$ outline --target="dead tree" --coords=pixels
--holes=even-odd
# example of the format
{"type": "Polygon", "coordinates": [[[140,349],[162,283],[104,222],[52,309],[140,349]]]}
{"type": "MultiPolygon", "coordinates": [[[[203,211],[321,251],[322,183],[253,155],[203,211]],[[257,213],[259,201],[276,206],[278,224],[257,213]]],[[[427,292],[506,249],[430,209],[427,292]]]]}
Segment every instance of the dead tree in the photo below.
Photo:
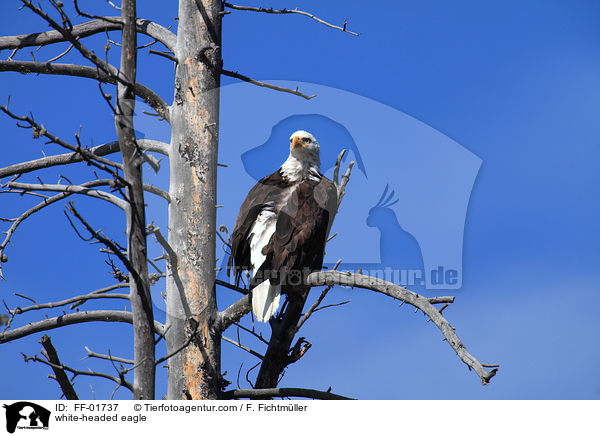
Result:
{"type": "MultiPolygon", "coordinates": [[[[296,339],[297,333],[314,312],[323,308],[323,300],[333,285],[348,286],[382,293],[422,311],[438,327],[459,358],[478,374],[484,386],[497,372],[497,365],[484,365],[468,352],[441,311],[455,300],[451,297],[426,298],[402,287],[371,277],[333,270],[312,273],[307,277],[302,297],[288,302],[283,311],[271,321],[272,333],[268,339],[240,322],[251,309],[250,291],[215,279],[217,236],[227,245],[227,231],[216,227],[216,203],[220,76],[224,75],[307,99],[315,96],[257,81],[242,74],[222,69],[221,48],[222,21],[231,11],[302,15],[328,27],[356,36],[346,25],[336,26],[302,10],[280,10],[235,5],[217,0],[180,0],[177,35],[159,24],[137,16],[135,0],[122,0],[119,16],[97,16],[82,10],[74,0],[72,11],[58,0],[49,0],[47,10],[28,0],[20,0],[25,11],[37,15],[52,30],[31,34],[0,37],[0,50],[10,50],[10,55],[0,62],[0,71],[84,77],[95,82],[114,115],[116,141],[89,148],[76,133],[74,143],[59,137],[32,115],[15,113],[8,104],[0,107],[3,113],[17,121],[17,126],[31,130],[35,138],[42,138],[67,150],[63,153],[0,167],[3,192],[39,197],[41,201],[13,218],[1,217],[7,231],[0,245],[0,275],[4,280],[10,240],[24,220],[66,200],[66,215],[76,232],[83,238],[100,245],[108,257],[116,283],[95,291],[44,304],[18,293],[33,303],[25,307],[7,307],[0,319],[5,326],[0,335],[0,344],[70,325],[93,322],[117,322],[133,324],[134,339],[133,358],[99,354],[86,348],[87,356],[115,363],[115,375],[74,368],[61,361],[47,334],[42,337],[43,357],[26,355],[24,359],[49,365],[66,399],[78,399],[71,380],[78,376],[102,377],[132,391],[133,399],[152,399],[155,395],[156,366],[168,362],[168,399],[187,399],[302,397],[325,399],[346,398],[332,393],[300,388],[278,388],[278,382],[286,367],[300,360],[312,345],[303,338],[296,339]],[[139,48],[161,43],[167,51],[149,50],[169,60],[176,67],[171,105],[148,86],[137,82],[139,48]],[[227,383],[221,371],[221,341],[234,344],[260,360],[260,368],[253,389],[226,390],[227,383]],[[108,202],[124,211],[127,243],[125,247],[92,225],[72,200],[81,195],[108,202]],[[152,107],[159,122],[170,123],[171,144],[135,137],[134,114],[136,97],[152,107]],[[74,183],[63,177],[55,185],[32,179],[39,170],[84,163],[96,177],[74,183]],[[119,69],[87,47],[86,37],[117,31],[121,36],[121,42],[106,41],[121,48],[119,69]],[[157,195],[168,201],[169,223],[166,231],[146,221],[145,195],[157,195]],[[170,184],[168,192],[143,183],[144,164],[158,170],[157,154],[169,158],[170,184]],[[155,321],[150,288],[162,277],[166,277],[167,323],[155,321]],[[67,51],[44,61],[18,59],[20,51],[29,47],[41,47],[68,42],[67,51]],[[70,309],[64,315],[17,326],[19,314],[66,306],[70,309]],[[90,300],[128,300],[131,310],[82,310],[78,307],[90,300]],[[219,312],[216,293],[234,290],[243,295],[235,303],[219,312]],[[240,329],[267,347],[263,354],[243,344],[239,338],[240,329]],[[151,236],[165,249],[163,258],[149,259],[147,237],[151,236]],[[60,58],[74,48],[86,65],[59,63],[60,58]],[[307,293],[314,287],[324,287],[314,304],[305,309],[307,293]],[[159,359],[155,355],[156,343],[164,338],[168,353],[159,359]],[[163,261],[167,273],[149,273],[148,265],[163,261]],[[238,341],[223,335],[233,325],[238,329],[238,341]],[[116,95],[114,101],[102,86],[115,85],[116,95]],[[139,47],[141,36],[151,41],[139,47]],[[82,23],[72,23],[73,13],[82,23]],[[127,286],[130,293],[117,293],[127,286]],[[114,161],[107,156],[120,154],[114,161]]],[[[340,205],[350,178],[352,162],[340,178],[343,152],[338,158],[334,176],[340,205]]]]}

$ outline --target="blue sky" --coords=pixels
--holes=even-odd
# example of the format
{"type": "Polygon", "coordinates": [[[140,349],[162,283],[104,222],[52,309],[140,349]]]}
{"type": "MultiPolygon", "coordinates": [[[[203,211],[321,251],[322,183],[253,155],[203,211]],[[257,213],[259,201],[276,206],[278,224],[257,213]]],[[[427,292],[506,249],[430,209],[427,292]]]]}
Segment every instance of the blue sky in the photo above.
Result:
{"type": "MultiPolygon", "coordinates": [[[[326,389],[363,399],[599,399],[600,385],[591,375],[600,354],[597,344],[600,322],[595,308],[599,290],[600,210],[596,201],[600,192],[600,5],[592,1],[566,2],[540,0],[525,2],[427,1],[381,2],[365,8],[365,2],[272,1],[262,7],[299,7],[337,24],[348,18],[349,28],[362,33],[356,38],[301,17],[234,12],[224,18],[223,67],[260,79],[302,82],[301,90],[309,93],[318,88],[320,96],[308,103],[264,89],[248,89],[225,77],[223,94],[220,160],[231,166],[219,173],[220,222],[231,227],[239,203],[254,181],[250,175],[234,170],[242,165],[241,154],[267,142],[280,114],[318,114],[325,105],[350,94],[359,105],[339,109],[354,116],[342,124],[352,135],[358,125],[390,110],[403,122],[374,125],[369,138],[354,134],[357,149],[370,163],[365,176],[355,171],[334,230],[338,231],[327,261],[369,253],[366,263],[378,262],[377,229],[353,223],[365,184],[377,175],[397,187],[397,195],[422,188],[400,163],[394,165],[398,144],[388,140],[396,128],[399,138],[418,131],[415,142],[402,143],[402,150],[415,150],[415,145],[454,144],[481,162],[469,186],[462,244],[462,288],[440,293],[456,295],[456,303],[444,311],[471,353],[482,361],[501,364],[500,372],[485,388],[442,340],[441,333],[421,315],[382,296],[358,290],[334,289],[327,299],[328,304],[352,299],[350,304],[317,312],[301,332],[314,346],[300,362],[288,369],[281,385],[326,389]],[[235,105],[248,104],[250,94],[256,103],[255,111],[239,111],[235,105]],[[363,111],[367,100],[382,110],[374,113],[363,111]]],[[[10,306],[24,303],[11,294],[20,291],[40,301],[56,300],[112,284],[98,249],[75,238],[59,205],[34,217],[15,235],[0,292],[10,306]]],[[[10,95],[14,112],[30,111],[55,134],[68,138],[83,124],[82,137],[89,145],[115,140],[113,121],[95,83],[85,79],[25,76],[4,72],[0,81],[0,101],[10,95]]],[[[49,332],[65,364],[111,371],[112,367],[91,360],[80,361],[86,345],[98,352],[131,357],[130,327],[90,324],[49,332]]],[[[38,335],[2,346],[2,378],[0,389],[3,398],[57,398],[58,388],[45,367],[23,362],[20,353],[39,354],[38,335]]],[[[62,150],[35,140],[5,117],[0,117],[4,143],[0,166],[62,150]]],[[[172,100],[173,68],[166,59],[140,54],[139,81],[153,87],[167,102],[172,100]]],[[[3,35],[46,30],[46,26],[26,11],[18,11],[16,1],[1,3],[3,35]]],[[[111,206],[77,198],[77,206],[110,235],[122,239],[121,214],[111,206]]],[[[244,375],[256,361],[228,344],[223,344],[223,367],[234,387],[241,362],[240,385],[247,388],[244,375]]],[[[148,1],[139,4],[139,15],[166,25],[175,24],[176,6],[148,1]]],[[[75,385],[82,398],[104,398],[112,392],[111,384],[80,377],[75,385]]],[[[6,194],[0,196],[2,216],[13,215],[35,201],[6,194]]],[[[148,137],[168,140],[168,129],[140,117],[138,128],[148,137]]],[[[317,136],[348,144],[348,138],[328,125],[310,127],[317,136]]],[[[160,200],[148,199],[153,219],[164,227],[165,212],[160,200]]],[[[81,182],[90,178],[86,168],[61,169],[61,173],[81,182]]],[[[401,201],[395,210],[401,226],[416,208],[401,201]]],[[[448,161],[449,177],[468,167],[462,157],[448,161]]],[[[36,59],[49,58],[62,48],[35,51],[36,59]]],[[[373,207],[384,188],[378,186],[366,203],[373,207]]],[[[92,47],[101,52],[104,36],[89,39],[92,47]]],[[[156,177],[148,174],[148,180],[161,185],[167,176],[164,171],[156,177]]],[[[265,171],[283,157],[265,156],[265,171]]],[[[164,393],[164,370],[160,370],[158,397],[164,393]]],[[[218,299],[223,306],[235,296],[223,292],[218,299]]],[[[55,183],[58,173],[49,170],[43,179],[55,183]]],[[[64,62],[81,62],[75,53],[69,53],[64,62]]],[[[99,6],[89,1],[80,3],[89,10],[99,6]]],[[[29,49],[16,57],[30,60],[29,49]]],[[[118,65],[116,49],[111,50],[112,61],[118,65]]],[[[114,14],[102,5],[96,12],[114,14]]],[[[128,398],[128,392],[118,391],[117,398],[128,398]]],[[[157,302],[157,318],[164,317],[157,302]]]]}

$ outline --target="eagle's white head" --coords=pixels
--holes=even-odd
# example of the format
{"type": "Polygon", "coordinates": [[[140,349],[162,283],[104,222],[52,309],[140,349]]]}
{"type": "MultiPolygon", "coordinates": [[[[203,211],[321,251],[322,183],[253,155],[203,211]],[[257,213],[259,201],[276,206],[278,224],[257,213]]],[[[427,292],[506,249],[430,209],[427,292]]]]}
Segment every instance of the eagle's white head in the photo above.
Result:
{"type": "Polygon", "coordinates": [[[319,152],[320,148],[319,144],[312,134],[303,130],[299,130],[290,135],[290,154],[286,163],[293,167],[300,166],[305,171],[311,168],[318,172],[320,167],[320,161],[319,152]]]}
{"type": "Polygon", "coordinates": [[[291,181],[296,181],[302,179],[304,175],[310,172],[314,174],[318,175],[320,168],[319,145],[313,135],[303,130],[299,130],[290,135],[290,153],[288,158],[281,167],[281,171],[286,178],[291,181]]]}
{"type": "Polygon", "coordinates": [[[303,130],[299,130],[290,135],[290,152],[294,154],[296,149],[299,153],[314,154],[319,155],[319,145],[318,143],[312,134],[303,130]]]}

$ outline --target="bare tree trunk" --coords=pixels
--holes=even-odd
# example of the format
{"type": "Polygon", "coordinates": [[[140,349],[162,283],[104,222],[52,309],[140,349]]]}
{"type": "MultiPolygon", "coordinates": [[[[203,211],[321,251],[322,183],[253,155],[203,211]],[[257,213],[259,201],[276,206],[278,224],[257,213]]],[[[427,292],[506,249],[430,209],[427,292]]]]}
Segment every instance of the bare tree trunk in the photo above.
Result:
{"type": "Polygon", "coordinates": [[[272,332],[268,347],[259,371],[255,385],[255,389],[273,388],[277,387],[278,381],[286,366],[290,363],[289,358],[289,354],[296,331],[295,328],[300,319],[305,302],[311,288],[305,288],[298,292],[287,296],[288,300],[285,310],[279,318],[275,318],[270,321],[272,332]]]}
{"type": "Polygon", "coordinates": [[[134,86],[136,78],[137,46],[136,13],[136,0],[122,0],[122,17],[123,21],[121,65],[120,69],[126,79],[127,83],[118,82],[115,121],[123,163],[124,177],[127,183],[127,226],[128,256],[133,269],[130,273],[130,297],[134,328],[134,354],[136,363],[133,394],[134,399],[154,399],[155,385],[155,359],[154,320],[148,276],[145,210],[142,173],[142,159],[140,150],[137,145],[133,125],[133,117],[135,105],[135,95],[134,86]]]}
{"type": "Polygon", "coordinates": [[[218,138],[219,94],[221,67],[221,19],[222,3],[218,0],[179,0],[179,23],[177,39],[177,54],[178,62],[175,79],[175,93],[171,116],[172,135],[170,157],[170,188],[171,202],[169,208],[169,242],[178,259],[171,259],[167,281],[167,344],[169,353],[176,351],[192,335],[196,336],[190,345],[169,359],[169,374],[168,399],[218,399],[222,389],[220,369],[220,335],[212,332],[211,326],[217,315],[215,288],[216,191],[218,138]]]}

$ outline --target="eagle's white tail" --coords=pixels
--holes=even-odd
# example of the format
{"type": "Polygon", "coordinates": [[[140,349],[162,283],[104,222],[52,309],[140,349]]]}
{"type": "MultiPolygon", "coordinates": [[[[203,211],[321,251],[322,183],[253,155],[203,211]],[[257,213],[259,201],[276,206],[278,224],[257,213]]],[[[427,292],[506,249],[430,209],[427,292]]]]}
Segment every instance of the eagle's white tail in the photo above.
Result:
{"type": "Polygon", "coordinates": [[[269,280],[265,280],[252,290],[252,303],[253,311],[256,317],[257,321],[264,322],[268,322],[277,310],[279,306],[281,290],[281,285],[271,285],[269,280]]]}

